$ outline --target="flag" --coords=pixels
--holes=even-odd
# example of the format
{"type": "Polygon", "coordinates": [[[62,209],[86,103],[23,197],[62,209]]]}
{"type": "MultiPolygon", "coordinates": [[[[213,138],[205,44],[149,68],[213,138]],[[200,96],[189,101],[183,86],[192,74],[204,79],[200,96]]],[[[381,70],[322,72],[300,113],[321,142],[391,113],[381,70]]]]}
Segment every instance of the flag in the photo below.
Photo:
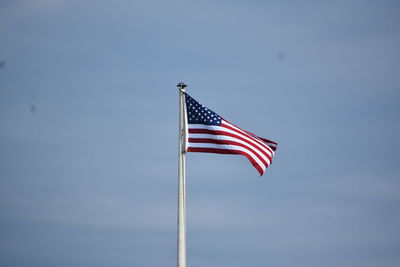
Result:
{"type": "Polygon", "coordinates": [[[226,154],[238,154],[246,157],[262,176],[267,168],[271,163],[277,146],[277,143],[258,136],[248,131],[242,129],[229,122],[211,110],[201,104],[185,93],[186,115],[188,128],[186,148],[186,152],[200,152],[226,154]]]}

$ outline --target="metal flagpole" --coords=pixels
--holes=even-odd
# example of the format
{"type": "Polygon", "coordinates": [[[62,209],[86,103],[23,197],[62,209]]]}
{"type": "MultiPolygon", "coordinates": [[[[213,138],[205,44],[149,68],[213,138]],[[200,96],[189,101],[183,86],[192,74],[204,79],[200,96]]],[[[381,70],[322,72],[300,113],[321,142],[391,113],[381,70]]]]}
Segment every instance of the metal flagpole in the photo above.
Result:
{"type": "Polygon", "coordinates": [[[179,158],[178,181],[178,243],[177,247],[178,251],[177,260],[177,267],[186,267],[186,200],[185,195],[186,191],[185,184],[185,162],[186,140],[186,125],[185,102],[185,88],[187,85],[181,82],[176,86],[179,87],[179,158]]]}

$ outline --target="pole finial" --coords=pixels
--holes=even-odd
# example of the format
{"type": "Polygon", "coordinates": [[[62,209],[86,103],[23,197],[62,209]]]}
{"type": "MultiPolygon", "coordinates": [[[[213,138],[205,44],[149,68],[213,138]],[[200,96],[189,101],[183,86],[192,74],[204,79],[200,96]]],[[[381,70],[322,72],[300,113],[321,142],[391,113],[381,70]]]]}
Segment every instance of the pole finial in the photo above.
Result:
{"type": "Polygon", "coordinates": [[[182,90],[183,89],[188,86],[184,83],[182,82],[181,82],[176,86],[178,87],[182,90]]]}

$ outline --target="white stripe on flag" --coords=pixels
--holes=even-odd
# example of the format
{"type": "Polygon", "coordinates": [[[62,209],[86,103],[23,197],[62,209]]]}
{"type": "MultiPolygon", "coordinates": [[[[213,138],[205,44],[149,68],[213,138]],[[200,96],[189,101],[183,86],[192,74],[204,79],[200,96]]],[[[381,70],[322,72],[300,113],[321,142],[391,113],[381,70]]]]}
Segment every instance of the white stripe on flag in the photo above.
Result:
{"type": "Polygon", "coordinates": [[[252,143],[251,146],[256,146],[272,157],[273,157],[274,154],[273,150],[266,145],[265,144],[261,144],[256,141],[254,141],[254,138],[246,134],[242,134],[227,128],[220,126],[211,125],[195,124],[189,124],[189,130],[192,129],[202,129],[220,131],[224,131],[241,137],[252,143]]]}
{"type": "Polygon", "coordinates": [[[213,148],[227,150],[236,150],[241,151],[246,153],[254,160],[255,160],[258,165],[265,171],[266,167],[258,158],[256,155],[255,155],[250,151],[240,146],[232,145],[215,144],[211,143],[190,143],[190,147],[196,148],[194,147],[205,148],[213,148]]]}
{"type": "MultiPolygon", "coordinates": [[[[270,159],[264,155],[264,153],[257,148],[248,143],[241,140],[240,139],[224,135],[201,134],[196,133],[189,133],[189,138],[197,139],[200,138],[204,139],[223,140],[232,141],[243,144],[244,146],[249,147],[252,149],[261,157],[266,161],[268,165],[271,164],[270,159]]],[[[192,145],[193,143],[189,141],[191,147],[192,145]]]]}

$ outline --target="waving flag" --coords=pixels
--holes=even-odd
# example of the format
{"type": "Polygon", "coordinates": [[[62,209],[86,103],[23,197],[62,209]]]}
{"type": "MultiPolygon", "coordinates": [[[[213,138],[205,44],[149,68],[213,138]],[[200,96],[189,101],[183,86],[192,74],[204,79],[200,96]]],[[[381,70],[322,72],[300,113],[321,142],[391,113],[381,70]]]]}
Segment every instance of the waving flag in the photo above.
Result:
{"type": "Polygon", "coordinates": [[[250,132],[244,130],[232,124],[214,112],[204,106],[185,93],[186,112],[188,127],[187,152],[200,152],[226,154],[237,154],[245,156],[252,164],[262,176],[266,169],[271,164],[277,145],[277,143],[258,136],[250,132]]]}

